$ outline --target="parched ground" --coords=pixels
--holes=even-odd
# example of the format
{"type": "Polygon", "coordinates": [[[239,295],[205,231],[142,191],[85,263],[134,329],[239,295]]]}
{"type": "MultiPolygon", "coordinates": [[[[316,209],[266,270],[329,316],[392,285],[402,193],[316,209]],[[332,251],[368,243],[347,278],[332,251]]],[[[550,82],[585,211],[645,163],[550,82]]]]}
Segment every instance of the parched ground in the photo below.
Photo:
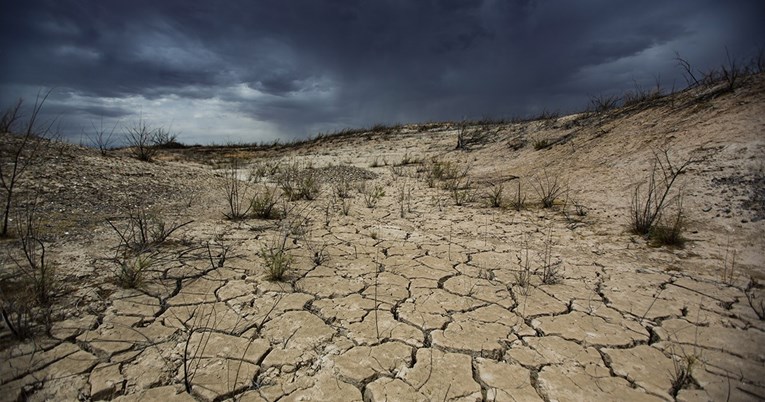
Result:
{"type": "MultiPolygon", "coordinates": [[[[601,400],[757,401],[765,399],[765,330],[762,279],[765,274],[765,78],[756,75],[732,93],[703,88],[617,110],[538,121],[466,127],[466,150],[455,150],[460,128],[447,124],[324,138],[291,147],[251,148],[196,148],[163,151],[155,163],[138,162],[121,150],[104,157],[91,150],[61,145],[46,152],[47,158],[28,172],[19,205],[26,205],[35,189],[48,262],[56,268],[57,287],[48,315],[32,307],[32,318],[50,317],[50,321],[30,324],[36,335],[20,342],[3,326],[0,366],[0,400],[66,400],[417,401],[568,401],[601,400]],[[673,195],[682,194],[687,242],[683,248],[657,247],[627,230],[630,200],[636,184],[646,179],[657,151],[668,150],[671,162],[694,161],[678,179],[673,195]],[[276,209],[289,211],[282,219],[227,221],[222,159],[239,157],[245,165],[239,175],[250,196],[276,186],[279,166],[300,165],[324,183],[317,200],[279,201],[276,209]],[[151,261],[137,290],[121,288],[115,280],[119,257],[117,229],[124,231],[137,207],[149,210],[170,224],[188,223],[147,254],[151,261]],[[430,187],[428,177],[433,159],[468,169],[467,199],[460,207],[438,179],[430,187]],[[263,251],[283,245],[292,262],[282,281],[269,281],[263,251]],[[534,186],[546,177],[556,178],[565,191],[550,209],[541,208],[534,186]],[[527,205],[520,210],[488,207],[487,192],[501,183],[506,204],[517,197],[518,182],[527,205]],[[367,207],[360,183],[368,190],[378,186],[386,192],[372,209],[367,207]],[[542,283],[545,265],[558,269],[557,284],[542,283]],[[347,184],[349,199],[339,195],[347,184]]],[[[10,318],[25,296],[15,240],[2,241],[2,297],[10,318]]]]}

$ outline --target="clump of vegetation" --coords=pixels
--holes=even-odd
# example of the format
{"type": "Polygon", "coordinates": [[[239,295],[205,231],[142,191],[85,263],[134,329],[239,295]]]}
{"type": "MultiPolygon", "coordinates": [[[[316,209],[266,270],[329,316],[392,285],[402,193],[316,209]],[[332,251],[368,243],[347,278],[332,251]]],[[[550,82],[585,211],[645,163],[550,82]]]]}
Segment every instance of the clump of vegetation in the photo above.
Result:
{"type": "Polygon", "coordinates": [[[407,212],[412,212],[411,202],[412,196],[412,187],[405,182],[399,189],[398,200],[399,204],[400,216],[401,218],[405,218],[407,212]]]}
{"type": "Polygon", "coordinates": [[[115,140],[114,133],[117,127],[117,123],[115,123],[109,131],[103,126],[103,118],[97,128],[95,123],[91,122],[92,132],[83,132],[90,142],[92,146],[97,148],[102,156],[107,156],[109,151],[114,145],[115,140]]]}
{"type": "Polygon", "coordinates": [[[281,172],[278,181],[284,194],[289,201],[306,200],[315,200],[319,195],[321,191],[321,184],[318,177],[315,173],[310,165],[305,166],[298,162],[293,162],[284,167],[281,172]]]}
{"type": "Polygon", "coordinates": [[[123,253],[140,253],[151,249],[163,243],[175,232],[181,228],[192,223],[194,221],[188,221],[184,223],[167,222],[159,211],[148,211],[142,208],[129,210],[125,219],[125,224],[120,228],[111,218],[107,222],[117,234],[120,240],[117,250],[123,253]]]}
{"type": "Polygon", "coordinates": [[[562,262],[560,258],[553,259],[552,250],[555,244],[552,237],[552,228],[548,226],[548,229],[543,246],[542,252],[539,252],[539,257],[542,263],[541,272],[540,276],[541,276],[542,283],[550,285],[559,283],[562,279],[560,269],[562,262]]]}
{"type": "Polygon", "coordinates": [[[750,280],[744,292],[747,299],[748,303],[754,312],[760,320],[765,320],[765,299],[762,298],[762,291],[765,286],[758,282],[756,278],[750,276],[750,280]]]}
{"type": "Polygon", "coordinates": [[[56,120],[40,123],[39,115],[45,102],[52,91],[48,90],[45,94],[39,92],[28,118],[21,124],[23,100],[19,99],[14,105],[5,110],[0,118],[0,135],[18,134],[18,137],[5,142],[4,146],[0,153],[0,187],[4,192],[3,207],[3,219],[0,237],[7,237],[9,233],[9,221],[17,186],[29,167],[44,161],[43,154],[52,134],[51,130],[56,120]]]}
{"type": "Polygon", "coordinates": [[[503,207],[504,203],[504,185],[503,181],[498,183],[493,183],[490,188],[488,194],[489,205],[494,208],[499,208],[503,207]]]}
{"type": "MultiPolygon", "coordinates": [[[[37,203],[34,201],[26,205],[16,221],[18,239],[15,248],[10,250],[6,255],[12,262],[14,266],[3,280],[10,279],[14,284],[4,283],[0,288],[0,304],[3,321],[16,339],[21,340],[31,337],[37,324],[43,324],[50,330],[50,315],[54,297],[61,286],[56,277],[56,265],[48,260],[46,243],[50,242],[41,231],[41,224],[36,212],[37,203]],[[6,295],[6,288],[10,293],[6,295]]],[[[5,260],[0,261],[0,267],[5,266],[5,260]]]]}
{"type": "Polygon", "coordinates": [[[413,156],[409,153],[405,152],[402,158],[399,163],[396,164],[396,166],[405,166],[415,164],[417,164],[421,162],[421,160],[413,156]]]}
{"type": "Polygon", "coordinates": [[[170,148],[182,146],[177,140],[177,135],[162,127],[154,128],[145,119],[141,118],[132,125],[125,128],[124,139],[132,156],[139,160],[152,163],[160,148],[170,148]]]}
{"type": "Polygon", "coordinates": [[[343,199],[352,198],[352,188],[351,181],[344,178],[342,178],[339,182],[334,185],[334,189],[335,193],[339,198],[343,199]]]}
{"type": "Polygon", "coordinates": [[[261,190],[256,193],[251,200],[249,209],[251,210],[254,217],[261,219],[277,219],[282,216],[282,212],[277,209],[277,206],[280,200],[278,190],[277,188],[269,186],[264,186],[261,190]]]}
{"type": "Polygon", "coordinates": [[[676,397],[680,390],[689,388],[694,384],[693,371],[698,363],[700,358],[696,354],[684,355],[681,357],[674,355],[674,346],[672,347],[673,355],[672,361],[674,370],[671,380],[672,385],[669,393],[674,397],[676,397]]]}
{"type": "Polygon", "coordinates": [[[676,208],[674,212],[674,216],[667,217],[666,215],[662,216],[660,221],[651,229],[648,236],[654,246],[666,246],[683,247],[687,239],[683,236],[683,232],[685,225],[685,221],[684,212],[682,206],[682,201],[679,196],[676,200],[676,208]]]}
{"type": "Polygon", "coordinates": [[[126,256],[125,258],[115,259],[117,266],[115,277],[117,285],[129,289],[136,289],[141,288],[144,284],[146,272],[156,263],[155,254],[140,253],[133,256],[126,256]]]}
{"type": "Polygon", "coordinates": [[[47,259],[46,240],[41,230],[41,224],[36,212],[37,204],[36,200],[25,207],[17,219],[18,249],[20,257],[15,256],[14,253],[8,253],[29,292],[38,306],[48,306],[52,300],[53,294],[58,286],[55,276],[55,266],[47,259]]]}
{"type": "Polygon", "coordinates": [[[564,192],[564,188],[560,182],[557,174],[549,175],[546,169],[541,176],[535,176],[532,182],[532,186],[539,196],[541,204],[543,208],[549,208],[553,207],[554,203],[560,195],[564,192]]]}
{"type": "Polygon", "coordinates": [[[534,151],[535,150],[540,150],[545,149],[551,146],[551,143],[546,139],[538,139],[533,142],[534,151]]]}
{"type": "Polygon", "coordinates": [[[382,184],[376,184],[373,186],[367,186],[364,182],[360,187],[360,191],[362,194],[366,207],[371,209],[375,207],[379,201],[385,194],[382,184]]]}
{"type": "Polygon", "coordinates": [[[249,189],[248,184],[241,180],[239,176],[242,170],[241,161],[235,158],[229,161],[226,166],[223,173],[223,187],[227,204],[227,211],[223,213],[227,219],[236,221],[245,219],[248,215],[252,207],[252,203],[248,201],[249,189]]]}
{"type": "Polygon", "coordinates": [[[517,185],[515,197],[510,201],[510,207],[517,211],[521,211],[525,206],[526,195],[522,193],[521,183],[521,179],[517,177],[517,185]]]}
{"type": "MultiPolygon", "coordinates": [[[[641,235],[649,235],[659,221],[668,203],[672,197],[670,195],[673,187],[679,176],[685,172],[694,161],[690,158],[679,165],[673,164],[669,155],[669,150],[664,150],[660,152],[654,152],[654,157],[648,177],[647,183],[640,183],[636,185],[633,194],[631,204],[630,227],[633,233],[641,235]]],[[[682,222],[681,215],[678,215],[678,229],[682,228],[682,222]]]]}
{"type": "Polygon", "coordinates": [[[289,269],[292,261],[291,257],[286,250],[286,246],[288,237],[288,233],[285,232],[280,235],[279,239],[269,246],[264,246],[261,250],[260,255],[263,259],[266,268],[267,278],[273,281],[281,281],[289,269]]]}

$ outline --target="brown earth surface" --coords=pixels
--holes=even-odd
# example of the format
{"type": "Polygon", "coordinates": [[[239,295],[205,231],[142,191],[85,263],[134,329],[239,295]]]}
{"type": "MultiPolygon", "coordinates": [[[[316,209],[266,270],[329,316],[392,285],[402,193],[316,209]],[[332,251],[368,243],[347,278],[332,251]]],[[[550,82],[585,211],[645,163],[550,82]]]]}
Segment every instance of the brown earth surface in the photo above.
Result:
{"type": "MultiPolygon", "coordinates": [[[[48,263],[55,267],[57,287],[49,310],[30,307],[32,339],[16,340],[4,322],[0,354],[0,400],[353,401],[627,401],[753,401],[765,399],[765,322],[763,316],[765,253],[765,76],[752,76],[732,93],[709,86],[611,111],[525,122],[466,126],[440,124],[325,137],[292,146],[256,147],[203,147],[162,151],[154,163],[139,162],[120,149],[105,157],[92,150],[59,143],[47,149],[44,159],[27,170],[16,204],[19,211],[36,196],[48,263]],[[673,197],[681,193],[687,240],[684,247],[657,246],[629,230],[630,202],[636,185],[649,175],[655,154],[664,150],[674,164],[694,160],[674,185],[673,197]],[[239,176],[251,195],[276,186],[280,169],[298,163],[324,183],[316,200],[280,201],[276,209],[289,211],[280,219],[227,220],[224,161],[233,157],[243,161],[239,176]],[[182,227],[149,253],[151,261],[137,290],[118,287],[119,235],[129,225],[128,214],[142,209],[182,227]],[[429,187],[427,175],[434,159],[468,169],[469,186],[459,207],[440,181],[429,187]],[[284,238],[291,264],[281,281],[268,280],[263,250],[279,246],[284,238]],[[541,208],[534,186],[546,177],[556,178],[565,190],[550,209],[541,208]],[[516,198],[518,182],[527,204],[522,210],[489,207],[487,199],[492,186],[503,184],[506,203],[516,198]],[[368,190],[378,184],[385,193],[374,208],[367,208],[360,183],[368,190]],[[544,265],[559,269],[557,283],[542,283],[544,265]],[[526,263],[531,274],[526,287],[521,281],[526,263]],[[461,131],[467,149],[454,149],[461,131]],[[348,183],[349,199],[339,196],[348,183]]],[[[2,298],[10,319],[26,299],[17,239],[2,240],[2,298]]],[[[6,135],[2,146],[10,148],[14,140],[6,135]]]]}

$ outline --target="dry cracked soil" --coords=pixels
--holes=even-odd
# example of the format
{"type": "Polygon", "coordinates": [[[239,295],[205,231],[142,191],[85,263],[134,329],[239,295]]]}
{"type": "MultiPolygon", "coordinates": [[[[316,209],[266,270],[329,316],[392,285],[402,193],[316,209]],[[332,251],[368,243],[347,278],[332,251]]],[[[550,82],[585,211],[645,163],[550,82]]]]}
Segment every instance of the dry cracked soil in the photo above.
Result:
{"type": "Polygon", "coordinates": [[[44,307],[31,306],[17,239],[2,240],[2,296],[6,313],[0,353],[0,400],[239,401],[751,401],[765,400],[764,241],[765,78],[755,75],[733,92],[701,88],[616,110],[523,122],[459,126],[452,124],[410,125],[273,147],[196,147],[161,151],[154,163],[140,162],[121,149],[104,156],[91,149],[57,143],[26,173],[16,203],[20,212],[34,193],[48,264],[56,269],[51,301],[44,307]],[[662,246],[629,231],[630,204],[637,184],[646,179],[665,149],[675,169],[684,160],[693,161],[678,178],[670,198],[682,200],[685,246],[662,246]],[[240,160],[235,176],[247,206],[251,197],[274,193],[276,217],[230,220],[225,188],[232,183],[226,160],[240,160]],[[153,231],[161,219],[166,229],[185,223],[162,242],[136,252],[125,251],[141,215],[153,231]],[[289,175],[321,185],[313,200],[288,200],[282,189],[289,175]],[[551,208],[541,208],[538,189],[556,179],[562,189],[551,208]],[[286,268],[280,281],[268,278],[277,254],[286,268]],[[125,269],[139,271],[133,288],[118,279],[125,269]],[[501,187],[504,206],[493,209],[490,195],[501,187]],[[26,327],[30,335],[18,340],[12,330],[26,327]],[[517,210],[518,190],[526,205],[517,210]],[[454,149],[460,135],[464,149],[454,149]]]}

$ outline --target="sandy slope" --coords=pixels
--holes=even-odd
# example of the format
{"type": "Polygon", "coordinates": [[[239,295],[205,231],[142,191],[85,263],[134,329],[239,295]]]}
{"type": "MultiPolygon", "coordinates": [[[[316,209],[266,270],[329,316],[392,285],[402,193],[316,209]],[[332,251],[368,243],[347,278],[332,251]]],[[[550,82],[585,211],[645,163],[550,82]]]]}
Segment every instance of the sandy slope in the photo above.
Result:
{"type": "MultiPolygon", "coordinates": [[[[765,78],[760,75],[730,94],[704,88],[605,113],[564,117],[546,121],[467,127],[467,150],[455,150],[459,129],[450,125],[325,138],[298,146],[268,149],[189,149],[164,152],[158,163],[146,164],[119,153],[108,158],[73,146],[50,150],[47,161],[27,176],[27,188],[39,188],[42,222],[49,234],[48,258],[55,262],[61,286],[53,301],[51,334],[19,343],[4,329],[0,399],[13,400],[29,394],[31,399],[220,400],[234,397],[245,400],[760,400],[765,397],[765,327],[746,297],[749,278],[765,276],[764,238],[765,78]],[[326,182],[317,200],[284,203],[290,212],[284,220],[225,221],[222,171],[197,161],[212,162],[236,155],[253,166],[276,162],[313,164],[326,182]],[[695,159],[678,181],[687,218],[687,245],[682,249],[655,247],[627,230],[630,198],[635,185],[647,176],[655,151],[668,150],[672,162],[695,159]],[[151,255],[154,262],[139,290],[124,290],[114,284],[116,234],[105,219],[124,229],[126,212],[137,204],[152,208],[173,222],[189,222],[151,255]],[[468,167],[475,199],[458,207],[447,190],[427,185],[427,163],[396,166],[405,158],[429,161],[434,157],[468,167]],[[261,250],[273,244],[291,223],[286,247],[293,260],[284,282],[267,281],[261,250]],[[386,190],[376,207],[367,209],[362,195],[353,189],[348,215],[342,213],[343,200],[332,194],[345,179],[386,190]],[[521,211],[487,207],[485,194],[492,184],[504,183],[506,200],[514,197],[519,179],[529,207],[521,211]],[[545,174],[558,178],[568,191],[552,209],[541,209],[532,183],[545,174]],[[545,249],[561,271],[559,284],[541,283],[545,249]],[[518,283],[527,257],[532,274],[528,288],[518,283]],[[722,278],[722,269],[736,253],[734,277],[722,278]],[[681,368],[691,366],[689,380],[673,390],[681,368]],[[587,216],[576,216],[573,203],[586,206],[587,216]],[[553,145],[536,151],[533,144],[542,139],[553,145]],[[356,180],[365,171],[372,179],[356,180]]],[[[22,299],[12,262],[4,257],[2,287],[6,300],[22,299]]],[[[748,290],[756,306],[765,296],[760,287],[748,290]]],[[[14,241],[3,241],[3,254],[15,256],[14,241]]],[[[274,185],[275,177],[264,177],[252,190],[274,185]]]]}

